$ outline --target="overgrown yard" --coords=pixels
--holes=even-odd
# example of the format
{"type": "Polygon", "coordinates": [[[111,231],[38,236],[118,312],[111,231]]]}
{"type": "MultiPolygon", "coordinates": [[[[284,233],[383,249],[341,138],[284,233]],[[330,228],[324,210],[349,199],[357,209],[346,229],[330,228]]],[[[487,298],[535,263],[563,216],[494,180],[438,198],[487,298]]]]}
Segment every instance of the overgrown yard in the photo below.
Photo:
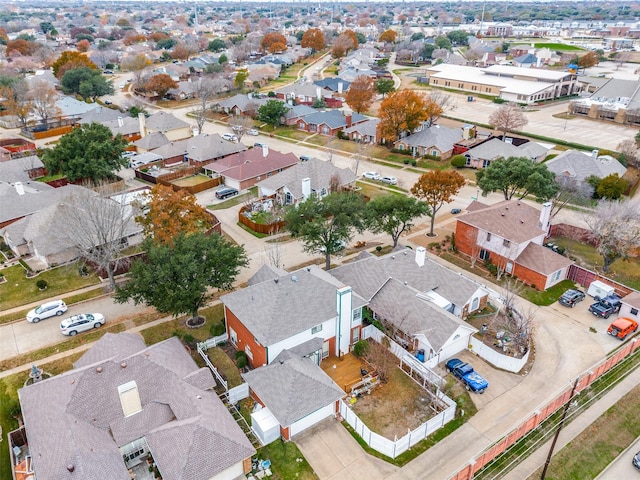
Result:
{"type": "Polygon", "coordinates": [[[0,284],[0,310],[4,310],[40,300],[53,297],[88,286],[100,283],[98,276],[91,272],[85,276],[80,275],[80,263],[73,263],[44,271],[35,277],[27,278],[25,269],[20,265],[16,265],[0,270],[7,280],[0,284]],[[47,281],[47,288],[41,291],[35,284],[40,280],[47,281]]]}
{"type": "Polygon", "coordinates": [[[180,178],[172,181],[171,183],[178,186],[185,187],[198,185],[207,182],[211,179],[205,175],[199,174],[197,175],[193,175],[186,177],[180,178]]]}
{"type": "Polygon", "coordinates": [[[431,399],[428,393],[399,368],[392,368],[388,375],[388,382],[372,389],[370,394],[359,397],[351,407],[364,423],[373,431],[389,439],[393,440],[395,436],[401,437],[405,435],[408,429],[413,430],[436,414],[430,408],[431,399]]]}
{"type": "Polygon", "coordinates": [[[610,278],[637,290],[640,290],[640,258],[636,257],[627,260],[619,259],[612,264],[608,273],[603,273],[600,267],[603,262],[602,258],[597,252],[595,247],[587,243],[564,237],[553,237],[549,241],[565,249],[565,254],[570,258],[574,258],[576,263],[590,270],[595,270],[610,278]]]}

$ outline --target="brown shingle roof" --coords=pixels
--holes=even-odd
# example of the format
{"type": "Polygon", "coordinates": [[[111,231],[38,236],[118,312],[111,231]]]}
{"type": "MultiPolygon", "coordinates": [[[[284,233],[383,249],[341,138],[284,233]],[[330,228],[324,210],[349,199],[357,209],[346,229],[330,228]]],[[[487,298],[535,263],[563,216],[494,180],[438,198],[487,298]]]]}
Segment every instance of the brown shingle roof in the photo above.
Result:
{"type": "Polygon", "coordinates": [[[536,272],[546,275],[549,275],[574,263],[573,261],[549,249],[537,244],[529,243],[520,255],[515,259],[516,263],[536,272]]]}
{"type": "Polygon", "coordinates": [[[465,214],[457,218],[458,221],[471,225],[477,228],[517,243],[521,243],[527,241],[545,234],[540,225],[540,210],[530,206],[521,201],[513,200],[508,200],[476,211],[465,214]]]}
{"type": "Polygon", "coordinates": [[[262,148],[254,148],[233,154],[209,164],[205,165],[206,169],[222,174],[226,177],[242,181],[266,175],[267,173],[288,168],[294,165],[298,164],[298,158],[292,153],[284,153],[268,149],[266,158],[262,148]]]}

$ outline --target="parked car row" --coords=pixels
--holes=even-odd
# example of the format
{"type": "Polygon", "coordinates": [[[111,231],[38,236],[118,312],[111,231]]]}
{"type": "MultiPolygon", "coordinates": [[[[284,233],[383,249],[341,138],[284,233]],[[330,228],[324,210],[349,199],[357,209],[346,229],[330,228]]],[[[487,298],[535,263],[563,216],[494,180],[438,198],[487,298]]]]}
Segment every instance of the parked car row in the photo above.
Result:
{"type": "Polygon", "coordinates": [[[375,180],[391,185],[397,185],[397,178],[390,176],[381,176],[378,172],[372,171],[362,173],[362,178],[368,179],[375,180]]]}
{"type": "MultiPolygon", "coordinates": [[[[60,330],[63,335],[74,336],[79,333],[102,326],[105,322],[105,318],[103,314],[99,313],[85,313],[71,316],[61,321],[60,326],[60,330]]],[[[43,304],[31,310],[27,313],[26,318],[29,323],[37,323],[41,320],[55,316],[60,316],[69,309],[63,300],[54,300],[43,304]]]]}

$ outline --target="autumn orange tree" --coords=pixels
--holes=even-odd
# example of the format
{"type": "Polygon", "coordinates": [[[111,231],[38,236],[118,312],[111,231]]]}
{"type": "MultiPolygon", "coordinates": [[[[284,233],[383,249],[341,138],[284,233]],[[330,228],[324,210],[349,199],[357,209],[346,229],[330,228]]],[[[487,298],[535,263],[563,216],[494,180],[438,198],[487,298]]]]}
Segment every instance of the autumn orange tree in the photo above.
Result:
{"type": "Polygon", "coordinates": [[[65,50],[52,65],[53,72],[57,79],[61,79],[67,71],[83,67],[86,67],[95,70],[98,68],[87,56],[77,51],[65,50]]]}
{"type": "Polygon", "coordinates": [[[382,42],[393,43],[396,41],[397,36],[397,32],[393,30],[389,29],[385,31],[379,36],[378,41],[382,42]]]}
{"type": "Polygon", "coordinates": [[[301,42],[301,46],[304,48],[311,48],[313,53],[323,49],[325,45],[325,38],[323,32],[317,28],[313,28],[306,31],[302,37],[301,42]]]}
{"type": "Polygon", "coordinates": [[[368,110],[372,103],[375,92],[374,84],[372,79],[365,75],[360,75],[353,81],[345,95],[345,101],[352,109],[358,113],[368,110]]]}
{"type": "Polygon", "coordinates": [[[439,103],[429,96],[428,96],[426,100],[425,108],[425,112],[427,116],[426,120],[429,126],[433,125],[442,114],[443,113],[443,109],[439,103]]]}
{"type": "Polygon", "coordinates": [[[286,44],[286,39],[281,33],[272,32],[264,35],[261,41],[261,45],[262,49],[269,51],[271,53],[283,52],[287,49],[286,44]]]}
{"type": "Polygon", "coordinates": [[[346,30],[337,37],[332,47],[332,56],[335,58],[340,58],[342,57],[351,50],[355,49],[358,45],[358,41],[357,36],[352,30],[346,30]]]}
{"type": "Polygon", "coordinates": [[[579,57],[577,63],[580,68],[584,69],[593,67],[599,63],[599,56],[597,52],[593,51],[590,51],[585,54],[579,57]]]}
{"type": "Polygon", "coordinates": [[[410,90],[399,90],[388,95],[381,103],[378,115],[380,122],[380,130],[382,138],[387,142],[393,142],[399,138],[403,131],[414,131],[422,122],[428,118],[426,110],[426,101],[424,96],[420,93],[410,90]]]}
{"type": "Polygon", "coordinates": [[[88,51],[90,47],[90,42],[86,39],[84,39],[79,41],[76,45],[76,47],[78,51],[83,53],[88,51]]]}
{"type": "Polygon", "coordinates": [[[23,56],[31,55],[40,47],[36,42],[30,41],[20,38],[17,39],[12,41],[7,42],[6,47],[6,51],[8,56],[12,56],[16,52],[23,56]]]}
{"type": "Polygon", "coordinates": [[[145,86],[146,90],[151,92],[155,92],[159,97],[163,98],[170,89],[178,87],[178,83],[173,80],[168,74],[158,74],[149,78],[145,86]]]}
{"type": "Polygon", "coordinates": [[[432,170],[422,175],[411,189],[411,193],[418,198],[422,200],[430,206],[430,211],[426,213],[430,218],[430,231],[429,236],[434,236],[434,226],[436,214],[444,204],[450,202],[453,196],[455,196],[465,184],[465,178],[457,172],[453,170],[432,170]]]}
{"type": "Polygon", "coordinates": [[[175,191],[170,187],[157,184],[151,191],[146,194],[148,210],[146,214],[136,217],[136,221],[142,226],[145,237],[153,239],[154,243],[171,244],[176,236],[180,233],[188,234],[208,231],[213,225],[212,217],[207,212],[205,208],[197,204],[195,196],[184,190],[175,191]]]}

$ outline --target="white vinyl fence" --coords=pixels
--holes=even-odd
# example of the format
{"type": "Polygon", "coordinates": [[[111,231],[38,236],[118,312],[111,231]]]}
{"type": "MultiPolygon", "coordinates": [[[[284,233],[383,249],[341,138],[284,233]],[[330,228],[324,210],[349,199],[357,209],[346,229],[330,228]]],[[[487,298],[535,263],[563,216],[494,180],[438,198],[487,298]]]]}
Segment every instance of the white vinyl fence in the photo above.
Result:
{"type": "Polygon", "coordinates": [[[472,336],[470,340],[469,350],[484,359],[491,364],[501,369],[516,373],[520,372],[520,371],[528,361],[530,349],[521,358],[517,358],[511,355],[505,355],[498,352],[489,346],[485,344],[479,339],[472,336]]]}

